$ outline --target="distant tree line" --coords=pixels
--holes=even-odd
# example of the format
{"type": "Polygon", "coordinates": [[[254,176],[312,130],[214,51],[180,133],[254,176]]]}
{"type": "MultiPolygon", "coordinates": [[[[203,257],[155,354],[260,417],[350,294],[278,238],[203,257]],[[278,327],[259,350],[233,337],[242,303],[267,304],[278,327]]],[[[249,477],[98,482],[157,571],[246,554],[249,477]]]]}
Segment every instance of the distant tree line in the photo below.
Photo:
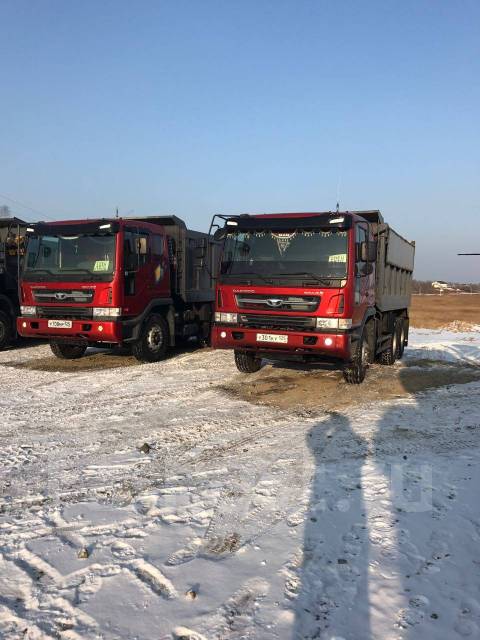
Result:
{"type": "MultiPolygon", "coordinates": [[[[443,295],[446,295],[457,292],[474,293],[480,293],[480,283],[461,283],[449,282],[448,286],[455,291],[445,291],[443,295]]],[[[412,287],[412,293],[431,294],[438,294],[440,293],[439,289],[433,286],[433,281],[413,280],[412,287]]]]}

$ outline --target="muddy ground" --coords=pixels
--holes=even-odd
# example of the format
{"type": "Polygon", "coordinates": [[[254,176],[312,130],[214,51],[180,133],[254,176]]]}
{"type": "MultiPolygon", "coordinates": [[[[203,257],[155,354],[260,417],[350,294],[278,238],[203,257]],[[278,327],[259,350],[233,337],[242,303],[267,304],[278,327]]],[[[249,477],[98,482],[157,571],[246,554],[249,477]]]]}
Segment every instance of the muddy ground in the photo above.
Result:
{"type": "MultiPolygon", "coordinates": [[[[287,409],[337,410],[370,401],[375,402],[422,392],[428,389],[471,382],[480,379],[480,367],[472,365],[422,360],[398,362],[393,366],[371,365],[363,385],[347,385],[344,381],[341,371],[332,366],[282,362],[267,362],[258,373],[249,375],[237,374],[218,387],[226,394],[249,402],[287,409]]],[[[52,355],[25,360],[13,360],[2,363],[16,369],[69,373],[137,366],[139,362],[126,351],[118,349],[106,351],[91,350],[79,360],[60,360],[52,355]]],[[[179,358],[195,349],[190,348],[186,350],[176,350],[170,354],[169,359],[179,358]]]]}
{"type": "Polygon", "coordinates": [[[275,406],[284,409],[305,408],[325,410],[337,410],[362,404],[369,401],[375,402],[420,393],[430,388],[447,387],[454,384],[463,384],[480,379],[480,367],[427,361],[424,360],[406,364],[400,363],[390,367],[375,364],[370,367],[363,385],[349,385],[344,382],[341,371],[335,370],[326,370],[312,366],[299,367],[291,364],[270,364],[262,368],[259,372],[248,377],[240,374],[220,388],[227,393],[250,402],[275,406]]]}

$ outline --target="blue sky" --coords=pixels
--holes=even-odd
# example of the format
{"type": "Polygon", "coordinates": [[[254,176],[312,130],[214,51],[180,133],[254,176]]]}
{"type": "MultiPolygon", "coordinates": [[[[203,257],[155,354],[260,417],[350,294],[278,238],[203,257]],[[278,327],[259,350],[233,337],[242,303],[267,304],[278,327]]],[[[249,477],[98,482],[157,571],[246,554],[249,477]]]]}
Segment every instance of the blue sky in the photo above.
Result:
{"type": "MultiPolygon", "coordinates": [[[[0,101],[0,192],[55,218],[107,216],[118,206],[121,213],[148,214],[174,212],[197,229],[206,229],[213,212],[315,211],[334,208],[339,184],[341,207],[347,209],[379,208],[400,233],[417,241],[417,277],[480,281],[480,258],[457,258],[457,251],[480,251],[480,4],[479,0],[326,2],[317,0],[224,0],[114,1],[0,0],[0,67],[2,94],[0,101]]],[[[0,197],[16,212],[35,219],[40,216],[0,197]]]]}

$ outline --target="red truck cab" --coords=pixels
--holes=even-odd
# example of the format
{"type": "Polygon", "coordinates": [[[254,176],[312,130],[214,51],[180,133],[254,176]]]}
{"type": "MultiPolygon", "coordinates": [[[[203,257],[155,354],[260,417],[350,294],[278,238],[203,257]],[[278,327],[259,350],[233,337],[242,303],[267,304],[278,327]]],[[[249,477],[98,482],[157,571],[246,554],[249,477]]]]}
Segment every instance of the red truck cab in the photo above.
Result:
{"type": "Polygon", "coordinates": [[[21,284],[21,315],[17,321],[18,332],[23,336],[49,339],[54,354],[62,358],[76,358],[81,356],[89,345],[131,345],[135,356],[141,361],[156,361],[165,355],[166,350],[181,338],[193,336],[207,337],[213,307],[214,289],[209,266],[201,256],[211,257],[208,250],[211,246],[207,234],[187,230],[184,222],[172,215],[137,219],[104,219],[32,224],[21,284]]]}
{"type": "MultiPolygon", "coordinates": [[[[398,289],[388,301],[385,295],[394,283],[386,284],[385,242],[378,241],[389,229],[378,211],[368,212],[336,212],[225,216],[215,217],[212,226],[217,227],[216,238],[224,243],[217,284],[215,322],[212,333],[212,343],[215,348],[234,349],[237,368],[243,372],[254,372],[260,368],[262,356],[271,359],[291,358],[341,363],[347,382],[359,383],[364,380],[367,365],[376,358],[393,361],[402,352],[408,338],[408,312],[413,255],[405,257],[405,264],[393,268],[399,271],[398,289]]],[[[412,244],[400,239],[411,248],[412,244]]]]}

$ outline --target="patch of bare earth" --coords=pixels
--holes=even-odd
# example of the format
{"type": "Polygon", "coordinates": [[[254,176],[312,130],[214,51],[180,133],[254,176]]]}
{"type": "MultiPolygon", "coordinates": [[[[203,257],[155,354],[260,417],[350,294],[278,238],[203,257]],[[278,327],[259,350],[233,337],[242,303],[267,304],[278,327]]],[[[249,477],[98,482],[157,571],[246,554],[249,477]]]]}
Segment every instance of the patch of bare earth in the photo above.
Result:
{"type": "MultiPolygon", "coordinates": [[[[40,358],[33,358],[29,360],[19,361],[12,360],[2,362],[2,366],[35,371],[70,373],[94,370],[111,369],[124,367],[137,366],[143,364],[132,356],[128,348],[115,348],[106,350],[90,349],[81,358],[72,360],[62,360],[52,355],[40,358]]],[[[168,357],[173,358],[182,354],[192,352],[200,347],[194,346],[187,346],[173,349],[169,352],[168,357]]]]}
{"type": "Polygon", "coordinates": [[[7,366],[18,369],[27,369],[35,371],[54,372],[75,372],[102,369],[110,369],[114,368],[138,365],[139,363],[133,356],[127,355],[121,352],[116,353],[108,352],[93,352],[75,360],[63,360],[59,359],[54,356],[49,356],[42,358],[37,358],[25,361],[10,361],[2,362],[2,366],[7,366]]]}
{"type": "Polygon", "coordinates": [[[285,363],[281,365],[266,365],[258,373],[247,376],[239,374],[230,382],[220,387],[223,391],[236,397],[253,403],[274,406],[284,409],[307,408],[327,410],[340,410],[347,407],[420,393],[428,389],[480,380],[480,367],[420,360],[406,365],[399,363],[391,367],[372,364],[362,385],[350,385],[346,384],[340,371],[324,370],[310,366],[303,368],[285,363]]]}

